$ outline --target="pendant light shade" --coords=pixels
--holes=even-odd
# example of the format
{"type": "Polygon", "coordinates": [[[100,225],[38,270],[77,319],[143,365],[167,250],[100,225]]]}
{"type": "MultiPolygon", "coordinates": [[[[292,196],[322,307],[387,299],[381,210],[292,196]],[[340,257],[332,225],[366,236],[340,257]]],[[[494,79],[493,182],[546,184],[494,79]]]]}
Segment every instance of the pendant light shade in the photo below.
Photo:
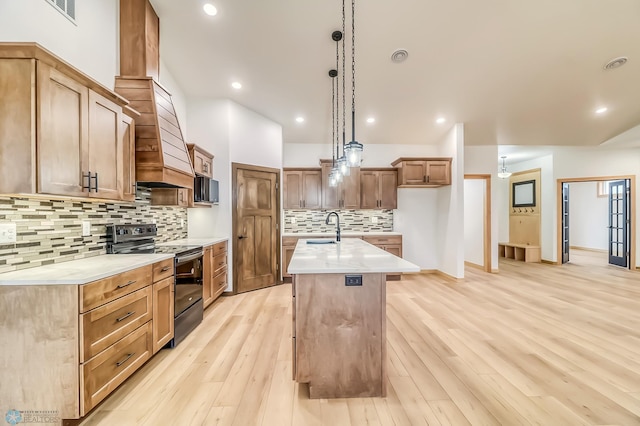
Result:
{"type": "Polygon", "coordinates": [[[340,172],[343,177],[346,176],[350,176],[350,169],[346,156],[343,152],[343,154],[337,161],[337,165],[340,172]]]}
{"type": "Polygon", "coordinates": [[[511,172],[507,172],[505,162],[506,156],[501,156],[502,162],[502,166],[498,175],[499,178],[505,179],[511,176],[512,174],[511,172]]]}
{"type": "Polygon", "coordinates": [[[359,167],[362,160],[363,145],[354,140],[348,143],[345,147],[345,153],[347,158],[348,166],[351,167],[359,167]]]}

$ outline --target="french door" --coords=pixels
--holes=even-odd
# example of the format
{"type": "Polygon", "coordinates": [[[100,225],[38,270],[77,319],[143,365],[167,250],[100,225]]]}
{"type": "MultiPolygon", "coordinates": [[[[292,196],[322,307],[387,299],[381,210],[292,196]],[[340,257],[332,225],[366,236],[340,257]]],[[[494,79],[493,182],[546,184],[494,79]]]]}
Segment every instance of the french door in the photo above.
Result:
{"type": "Polygon", "coordinates": [[[630,206],[629,197],[629,180],[623,180],[609,181],[609,197],[608,201],[609,207],[609,263],[615,265],[629,268],[629,210],[630,206]]]}
{"type": "Polygon", "coordinates": [[[569,261],[570,242],[569,239],[569,183],[563,182],[562,185],[562,263],[568,263],[569,261]]]}

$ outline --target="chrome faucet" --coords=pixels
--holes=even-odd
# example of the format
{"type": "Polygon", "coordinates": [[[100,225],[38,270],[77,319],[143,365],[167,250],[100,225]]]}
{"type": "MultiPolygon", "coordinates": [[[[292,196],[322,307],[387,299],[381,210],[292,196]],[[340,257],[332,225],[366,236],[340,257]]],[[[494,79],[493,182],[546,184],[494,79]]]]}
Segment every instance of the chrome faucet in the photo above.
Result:
{"type": "Polygon", "coordinates": [[[335,212],[330,212],[327,216],[325,222],[327,225],[330,224],[330,219],[331,215],[335,215],[336,217],[336,242],[340,242],[340,218],[337,212],[333,211],[335,212]]]}

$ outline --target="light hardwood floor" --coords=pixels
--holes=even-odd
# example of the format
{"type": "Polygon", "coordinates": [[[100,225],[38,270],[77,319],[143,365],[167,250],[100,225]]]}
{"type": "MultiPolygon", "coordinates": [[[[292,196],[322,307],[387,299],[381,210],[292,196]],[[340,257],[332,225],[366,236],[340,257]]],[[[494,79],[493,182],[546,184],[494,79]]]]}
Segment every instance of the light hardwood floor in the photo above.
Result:
{"type": "Polygon", "coordinates": [[[465,280],[454,282],[437,275],[405,275],[401,281],[388,281],[387,319],[389,385],[387,398],[309,400],[305,386],[296,384],[291,380],[291,287],[285,285],[220,299],[206,311],[204,323],[177,348],[160,352],[88,417],[82,425],[376,425],[520,425],[640,424],[640,274],[611,266],[574,264],[558,266],[502,260],[499,274],[488,274],[475,268],[467,268],[465,280]]]}

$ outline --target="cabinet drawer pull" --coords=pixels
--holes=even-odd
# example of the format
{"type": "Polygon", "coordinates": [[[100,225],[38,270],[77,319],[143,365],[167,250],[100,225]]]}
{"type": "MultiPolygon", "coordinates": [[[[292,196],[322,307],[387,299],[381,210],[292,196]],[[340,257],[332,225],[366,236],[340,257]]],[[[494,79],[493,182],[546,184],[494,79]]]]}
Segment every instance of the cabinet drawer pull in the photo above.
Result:
{"type": "Polygon", "coordinates": [[[118,288],[123,288],[135,283],[137,281],[133,280],[130,280],[130,281],[124,284],[121,284],[116,287],[118,288]]]}
{"type": "MultiPolygon", "coordinates": [[[[98,172],[96,172],[94,177],[93,177],[95,184],[95,192],[98,192],[98,172]]],[[[89,192],[91,192],[91,186],[89,189],[89,192]]]]}
{"type": "Polygon", "coordinates": [[[162,268],[161,271],[161,272],[165,272],[169,270],[171,268],[168,266],[166,266],[162,268]]]}
{"type": "Polygon", "coordinates": [[[86,177],[87,181],[87,186],[84,186],[84,183],[82,187],[83,190],[86,189],[90,192],[91,192],[91,182],[92,176],[91,178],[91,174],[90,170],[87,174],[83,173],[82,175],[83,181],[86,177]]]}
{"type": "Polygon", "coordinates": [[[134,351],[134,353],[130,353],[122,360],[118,362],[116,362],[116,367],[119,367],[129,360],[135,353],[134,351]]]}
{"type": "Polygon", "coordinates": [[[135,311],[130,311],[132,312],[129,312],[125,315],[121,317],[116,319],[116,322],[120,322],[124,320],[129,317],[135,313],[135,311]]]}

